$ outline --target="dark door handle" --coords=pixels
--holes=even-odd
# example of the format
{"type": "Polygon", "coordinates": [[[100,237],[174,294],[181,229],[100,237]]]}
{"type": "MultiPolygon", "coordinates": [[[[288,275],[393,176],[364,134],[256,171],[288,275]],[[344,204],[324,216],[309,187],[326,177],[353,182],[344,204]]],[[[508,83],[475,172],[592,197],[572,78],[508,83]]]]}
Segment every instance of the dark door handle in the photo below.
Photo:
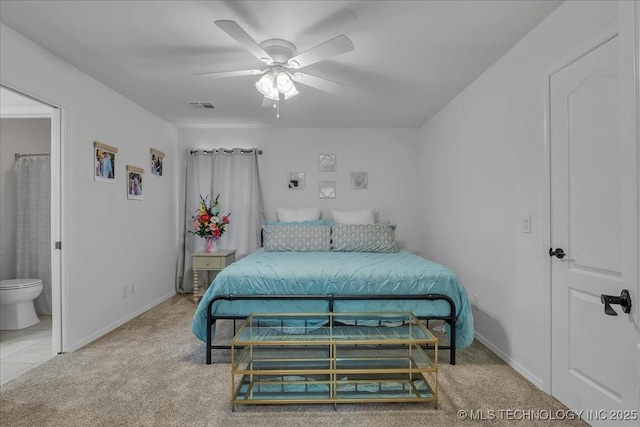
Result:
{"type": "Polygon", "coordinates": [[[611,307],[612,304],[616,304],[621,305],[624,313],[630,313],[632,305],[630,295],[628,290],[624,289],[623,288],[620,297],[601,294],[601,302],[605,305],[604,310],[605,314],[612,316],[618,316],[617,312],[611,307]]]}
{"type": "Polygon", "coordinates": [[[564,258],[566,255],[566,254],[562,248],[557,248],[554,252],[553,248],[550,248],[549,250],[549,254],[551,257],[555,256],[560,259],[564,258]]]}

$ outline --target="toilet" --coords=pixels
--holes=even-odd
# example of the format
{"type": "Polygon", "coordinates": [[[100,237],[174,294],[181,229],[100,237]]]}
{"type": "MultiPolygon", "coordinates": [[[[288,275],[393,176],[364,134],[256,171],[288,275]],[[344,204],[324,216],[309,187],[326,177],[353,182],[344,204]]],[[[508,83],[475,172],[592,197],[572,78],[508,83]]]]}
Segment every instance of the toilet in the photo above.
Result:
{"type": "Polygon", "coordinates": [[[41,294],[43,287],[43,282],[39,279],[11,279],[11,280],[0,280],[0,330],[16,330],[23,329],[36,324],[40,321],[35,311],[33,301],[41,294]]]}

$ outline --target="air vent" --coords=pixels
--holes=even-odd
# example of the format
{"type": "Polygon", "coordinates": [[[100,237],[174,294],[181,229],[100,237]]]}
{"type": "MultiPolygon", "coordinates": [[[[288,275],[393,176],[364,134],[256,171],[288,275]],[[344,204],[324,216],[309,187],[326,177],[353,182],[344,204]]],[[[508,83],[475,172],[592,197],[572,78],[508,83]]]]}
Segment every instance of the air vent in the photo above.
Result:
{"type": "Polygon", "coordinates": [[[188,103],[191,107],[192,108],[197,110],[208,109],[212,110],[216,108],[215,107],[211,102],[188,102],[188,103]]]}

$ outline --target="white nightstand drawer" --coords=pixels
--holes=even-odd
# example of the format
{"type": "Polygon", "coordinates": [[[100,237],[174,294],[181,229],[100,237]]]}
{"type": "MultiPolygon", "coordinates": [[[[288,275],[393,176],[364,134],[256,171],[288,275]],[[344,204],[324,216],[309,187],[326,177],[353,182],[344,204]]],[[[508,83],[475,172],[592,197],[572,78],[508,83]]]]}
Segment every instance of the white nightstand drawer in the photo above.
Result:
{"type": "Polygon", "coordinates": [[[195,257],[196,263],[196,268],[200,270],[216,270],[220,269],[223,265],[224,258],[216,257],[195,257]]]}

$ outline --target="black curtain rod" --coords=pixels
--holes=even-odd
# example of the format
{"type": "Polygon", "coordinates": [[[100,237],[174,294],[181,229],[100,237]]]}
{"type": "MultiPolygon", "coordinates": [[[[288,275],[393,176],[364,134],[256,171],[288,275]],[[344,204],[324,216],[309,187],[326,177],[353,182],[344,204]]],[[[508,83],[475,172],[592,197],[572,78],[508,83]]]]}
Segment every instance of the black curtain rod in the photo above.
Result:
{"type": "MultiPolygon", "coordinates": [[[[206,149],[202,150],[190,150],[190,154],[192,155],[197,154],[201,152],[206,155],[207,154],[216,153],[216,154],[222,151],[226,154],[232,154],[236,153],[236,150],[230,149],[206,149]]],[[[255,151],[259,155],[260,155],[264,152],[262,150],[250,149],[241,149],[239,150],[240,154],[250,154],[254,152],[255,151]]]]}

